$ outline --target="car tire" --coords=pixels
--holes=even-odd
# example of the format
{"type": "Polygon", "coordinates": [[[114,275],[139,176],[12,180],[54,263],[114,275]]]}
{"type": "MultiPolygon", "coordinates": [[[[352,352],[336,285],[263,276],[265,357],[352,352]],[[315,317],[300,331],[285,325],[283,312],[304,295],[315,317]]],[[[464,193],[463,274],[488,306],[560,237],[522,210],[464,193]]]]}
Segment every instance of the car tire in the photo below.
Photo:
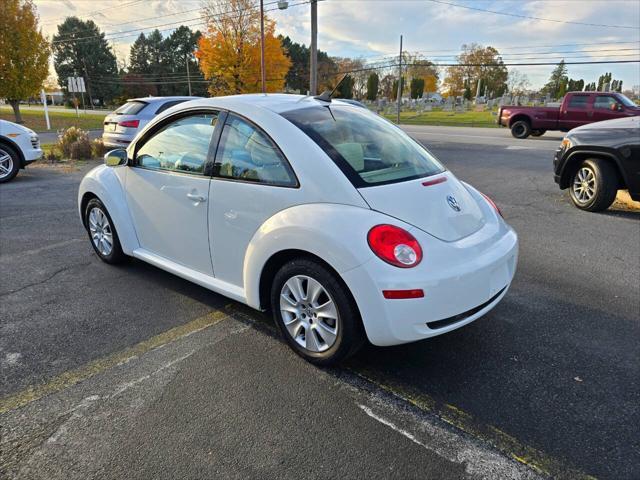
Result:
{"type": "Polygon", "coordinates": [[[364,333],[358,309],[346,286],[337,275],[319,262],[312,259],[301,257],[290,261],[283,265],[276,274],[272,283],[270,300],[274,319],[282,335],[293,350],[308,361],[317,365],[326,366],[340,362],[356,352],[364,343],[364,333]],[[318,294],[318,285],[322,291],[318,294]]]}
{"type": "Polygon", "coordinates": [[[17,152],[12,147],[2,144],[0,146],[0,183],[10,182],[17,174],[20,167],[20,158],[17,152]]]}
{"type": "Polygon", "coordinates": [[[528,137],[531,133],[531,126],[527,120],[518,120],[511,125],[511,132],[513,137],[520,139],[524,139],[528,137]]]}
{"type": "Polygon", "coordinates": [[[107,263],[112,264],[122,263],[127,257],[123,252],[120,244],[118,235],[113,222],[107,210],[101,201],[97,198],[93,198],[87,204],[84,214],[85,226],[89,236],[92,247],[101,260],[107,263]]]}
{"type": "Polygon", "coordinates": [[[598,159],[587,159],[576,169],[571,178],[569,189],[571,198],[575,206],[583,210],[593,212],[606,210],[615,200],[618,188],[618,174],[614,166],[609,161],[598,159]]]}
{"type": "Polygon", "coordinates": [[[531,135],[531,136],[535,137],[539,137],[545,134],[546,132],[547,131],[543,129],[540,129],[536,130],[532,130],[531,135]]]}

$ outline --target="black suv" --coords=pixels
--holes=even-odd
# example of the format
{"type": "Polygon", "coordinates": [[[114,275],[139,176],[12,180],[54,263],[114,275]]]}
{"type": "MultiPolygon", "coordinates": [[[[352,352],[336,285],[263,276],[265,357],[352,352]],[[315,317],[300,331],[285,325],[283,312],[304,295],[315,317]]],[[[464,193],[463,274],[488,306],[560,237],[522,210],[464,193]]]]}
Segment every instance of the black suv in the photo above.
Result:
{"type": "Polygon", "coordinates": [[[631,198],[636,201],[640,201],[640,117],[628,117],[589,124],[570,131],[565,137],[555,154],[554,161],[555,180],[563,190],[569,188],[571,199],[578,208],[592,212],[606,210],[613,202],[619,189],[628,189],[631,198]]]}

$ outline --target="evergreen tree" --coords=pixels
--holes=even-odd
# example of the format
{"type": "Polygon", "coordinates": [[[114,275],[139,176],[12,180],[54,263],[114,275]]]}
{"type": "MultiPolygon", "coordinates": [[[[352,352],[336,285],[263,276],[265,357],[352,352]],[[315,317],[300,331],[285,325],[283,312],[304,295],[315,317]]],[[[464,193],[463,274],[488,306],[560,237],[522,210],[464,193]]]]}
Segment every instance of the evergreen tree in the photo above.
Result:
{"type": "Polygon", "coordinates": [[[564,84],[564,89],[566,92],[566,84],[568,80],[567,73],[567,67],[563,59],[557,66],[552,72],[550,77],[546,85],[541,89],[541,93],[545,94],[549,94],[553,99],[557,99],[561,97],[560,92],[564,84]]]}
{"type": "Polygon", "coordinates": [[[424,91],[425,82],[423,78],[413,78],[410,83],[410,94],[412,99],[416,99],[421,98],[424,91]]]}
{"type": "Polygon", "coordinates": [[[374,72],[370,74],[367,80],[367,89],[366,98],[371,101],[375,100],[377,98],[379,82],[379,78],[378,74],[374,72]]]}
{"type": "Polygon", "coordinates": [[[64,22],[57,27],[57,32],[53,37],[52,41],[54,56],[54,66],[60,86],[66,89],[68,77],[81,76],[85,78],[85,82],[94,100],[100,105],[104,105],[119,95],[118,70],[115,57],[103,33],[93,21],[89,20],[85,22],[76,17],[67,17],[64,22]]]}

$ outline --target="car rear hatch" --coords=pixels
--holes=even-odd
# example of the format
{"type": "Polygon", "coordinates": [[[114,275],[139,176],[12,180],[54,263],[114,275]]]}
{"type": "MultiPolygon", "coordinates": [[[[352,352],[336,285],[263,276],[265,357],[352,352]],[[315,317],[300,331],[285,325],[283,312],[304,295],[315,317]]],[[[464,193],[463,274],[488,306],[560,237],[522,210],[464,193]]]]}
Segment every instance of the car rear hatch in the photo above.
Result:
{"type": "Polygon", "coordinates": [[[474,233],[483,227],[485,220],[482,211],[466,188],[449,171],[443,173],[420,179],[357,189],[372,209],[396,218],[414,226],[442,240],[449,242],[455,241],[474,233]]]}
{"type": "Polygon", "coordinates": [[[147,102],[136,100],[134,101],[130,101],[125,104],[112,113],[106,116],[104,122],[104,133],[135,134],[141,126],[140,117],[139,115],[148,104],[147,102]]]}

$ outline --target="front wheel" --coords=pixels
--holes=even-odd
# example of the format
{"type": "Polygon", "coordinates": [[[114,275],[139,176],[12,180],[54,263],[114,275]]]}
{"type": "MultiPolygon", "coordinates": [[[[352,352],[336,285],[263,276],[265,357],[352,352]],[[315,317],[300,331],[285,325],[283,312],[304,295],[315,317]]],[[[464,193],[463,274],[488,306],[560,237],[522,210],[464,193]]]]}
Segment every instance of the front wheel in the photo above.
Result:
{"type": "Polygon", "coordinates": [[[0,184],[12,180],[17,175],[20,165],[20,159],[16,151],[11,147],[4,145],[0,145],[0,184]]]}
{"type": "Polygon", "coordinates": [[[531,133],[531,127],[528,121],[524,120],[520,120],[513,123],[511,127],[511,132],[513,137],[520,139],[524,139],[528,137],[531,133]]]}
{"type": "Polygon", "coordinates": [[[107,263],[114,264],[122,262],[126,257],[122,250],[117,233],[112,220],[106,208],[98,198],[93,198],[88,203],[85,209],[85,225],[90,238],[93,249],[100,258],[107,263]]]}
{"type": "Polygon", "coordinates": [[[573,175],[570,187],[570,196],[575,206],[583,210],[593,212],[605,210],[612,204],[616,197],[618,184],[618,178],[616,170],[609,162],[599,159],[588,159],[581,164],[573,175]]]}
{"type": "Polygon", "coordinates": [[[300,258],[291,261],[282,266],[274,278],[271,291],[271,305],[275,321],[285,339],[294,351],[307,360],[317,365],[328,365],[336,363],[355,353],[362,344],[364,338],[359,313],[354,301],[336,275],[320,263],[310,259],[300,258]]]}

